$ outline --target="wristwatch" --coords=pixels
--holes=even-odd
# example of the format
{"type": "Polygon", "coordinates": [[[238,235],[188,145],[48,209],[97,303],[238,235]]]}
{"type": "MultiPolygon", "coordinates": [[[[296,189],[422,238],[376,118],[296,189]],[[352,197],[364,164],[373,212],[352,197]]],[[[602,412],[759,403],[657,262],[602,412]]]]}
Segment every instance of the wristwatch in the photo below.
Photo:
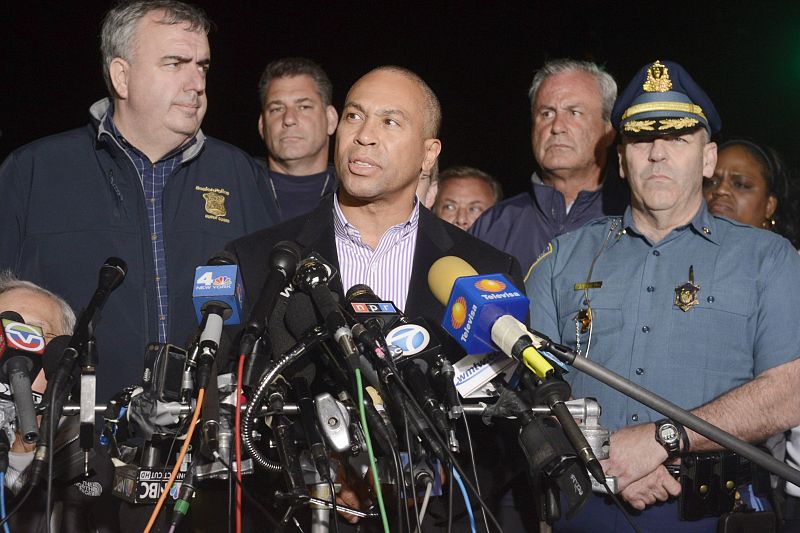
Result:
{"type": "Polygon", "coordinates": [[[658,443],[662,445],[667,452],[670,458],[678,456],[680,451],[681,429],[678,423],[676,423],[666,418],[655,422],[655,438],[658,443]]]}

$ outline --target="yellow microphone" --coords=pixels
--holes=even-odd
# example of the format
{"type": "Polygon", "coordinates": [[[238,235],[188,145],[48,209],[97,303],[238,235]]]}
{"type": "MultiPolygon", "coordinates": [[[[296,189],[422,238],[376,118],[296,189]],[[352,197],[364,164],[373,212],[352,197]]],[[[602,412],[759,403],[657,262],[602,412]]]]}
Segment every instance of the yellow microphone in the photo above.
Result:
{"type": "Polygon", "coordinates": [[[555,371],[549,361],[538,352],[540,344],[523,323],[529,308],[529,299],[501,274],[480,274],[468,263],[459,257],[445,256],[435,261],[428,273],[428,284],[435,298],[447,308],[441,326],[463,347],[468,355],[499,350],[507,355],[523,362],[530,370],[543,379],[555,371]]]}

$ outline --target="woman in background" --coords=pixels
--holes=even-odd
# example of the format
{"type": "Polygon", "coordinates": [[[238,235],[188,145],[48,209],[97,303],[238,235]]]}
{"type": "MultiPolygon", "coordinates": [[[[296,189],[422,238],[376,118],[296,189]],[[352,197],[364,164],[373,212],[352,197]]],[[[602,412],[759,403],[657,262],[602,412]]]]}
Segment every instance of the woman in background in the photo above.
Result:
{"type": "Polygon", "coordinates": [[[797,226],[789,192],[789,179],[786,167],[777,153],[772,149],[744,139],[734,139],[721,144],[718,150],[718,160],[713,177],[704,179],[703,186],[704,197],[712,214],[729,218],[737,221],[777,232],[790,240],[795,247],[799,246],[797,226]]]}

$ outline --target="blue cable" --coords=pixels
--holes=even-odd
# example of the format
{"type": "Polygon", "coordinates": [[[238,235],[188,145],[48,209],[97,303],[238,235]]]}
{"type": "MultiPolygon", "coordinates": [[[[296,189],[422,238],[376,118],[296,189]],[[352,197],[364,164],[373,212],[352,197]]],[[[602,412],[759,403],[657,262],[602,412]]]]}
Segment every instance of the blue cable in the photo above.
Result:
{"type": "MultiPolygon", "coordinates": [[[[5,488],[5,472],[0,472],[0,519],[5,520],[6,516],[5,488]]],[[[4,529],[4,533],[10,533],[10,530],[8,522],[3,523],[4,529]]]]}
{"type": "Polygon", "coordinates": [[[460,476],[457,471],[454,469],[451,471],[462,493],[464,500],[470,523],[472,533],[476,533],[476,526],[474,517],[468,494],[460,476]]]}

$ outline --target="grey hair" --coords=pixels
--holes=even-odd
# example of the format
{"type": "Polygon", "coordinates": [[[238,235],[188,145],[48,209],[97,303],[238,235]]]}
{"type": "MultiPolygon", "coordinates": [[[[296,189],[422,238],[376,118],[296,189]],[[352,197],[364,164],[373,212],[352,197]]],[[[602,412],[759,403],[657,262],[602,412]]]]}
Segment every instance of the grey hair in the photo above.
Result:
{"type": "Polygon", "coordinates": [[[153,11],[164,11],[159,23],[167,25],[182,24],[187,23],[190,31],[200,31],[207,35],[213,25],[201,8],[175,0],[137,0],[127,2],[120,2],[106,13],[102,23],[101,36],[102,71],[109,94],[117,96],[110,77],[110,65],[113,60],[118,57],[130,62],[133,54],[135,31],[140,20],[149,13],[153,11]]]}
{"type": "Polygon", "coordinates": [[[276,60],[269,63],[266,67],[261,76],[258,87],[260,104],[261,102],[262,110],[266,103],[266,96],[270,83],[275,79],[307,75],[312,78],[322,101],[325,106],[332,105],[332,97],[333,87],[330,79],[320,65],[309,59],[301,57],[290,57],[276,60]]]}
{"type": "Polygon", "coordinates": [[[61,329],[60,334],[71,334],[74,329],[76,321],[76,317],[74,312],[70,306],[64,299],[50,291],[39,286],[29,281],[21,280],[10,270],[0,270],[0,294],[15,290],[27,290],[41,295],[51,299],[56,303],[59,310],[60,318],[60,325],[61,329]]]}
{"type": "Polygon", "coordinates": [[[503,199],[503,192],[501,184],[492,176],[486,172],[476,168],[468,166],[456,166],[448,168],[440,173],[439,178],[439,183],[440,187],[449,179],[468,177],[474,177],[486,182],[491,188],[495,204],[503,199]]]}
{"type": "Polygon", "coordinates": [[[602,67],[592,62],[565,58],[546,61],[542,67],[534,73],[534,77],[528,92],[532,111],[534,104],[539,89],[544,80],[553,75],[575,72],[583,72],[591,75],[596,78],[601,95],[603,120],[610,121],[613,106],[617,96],[617,84],[613,77],[602,67]]]}

